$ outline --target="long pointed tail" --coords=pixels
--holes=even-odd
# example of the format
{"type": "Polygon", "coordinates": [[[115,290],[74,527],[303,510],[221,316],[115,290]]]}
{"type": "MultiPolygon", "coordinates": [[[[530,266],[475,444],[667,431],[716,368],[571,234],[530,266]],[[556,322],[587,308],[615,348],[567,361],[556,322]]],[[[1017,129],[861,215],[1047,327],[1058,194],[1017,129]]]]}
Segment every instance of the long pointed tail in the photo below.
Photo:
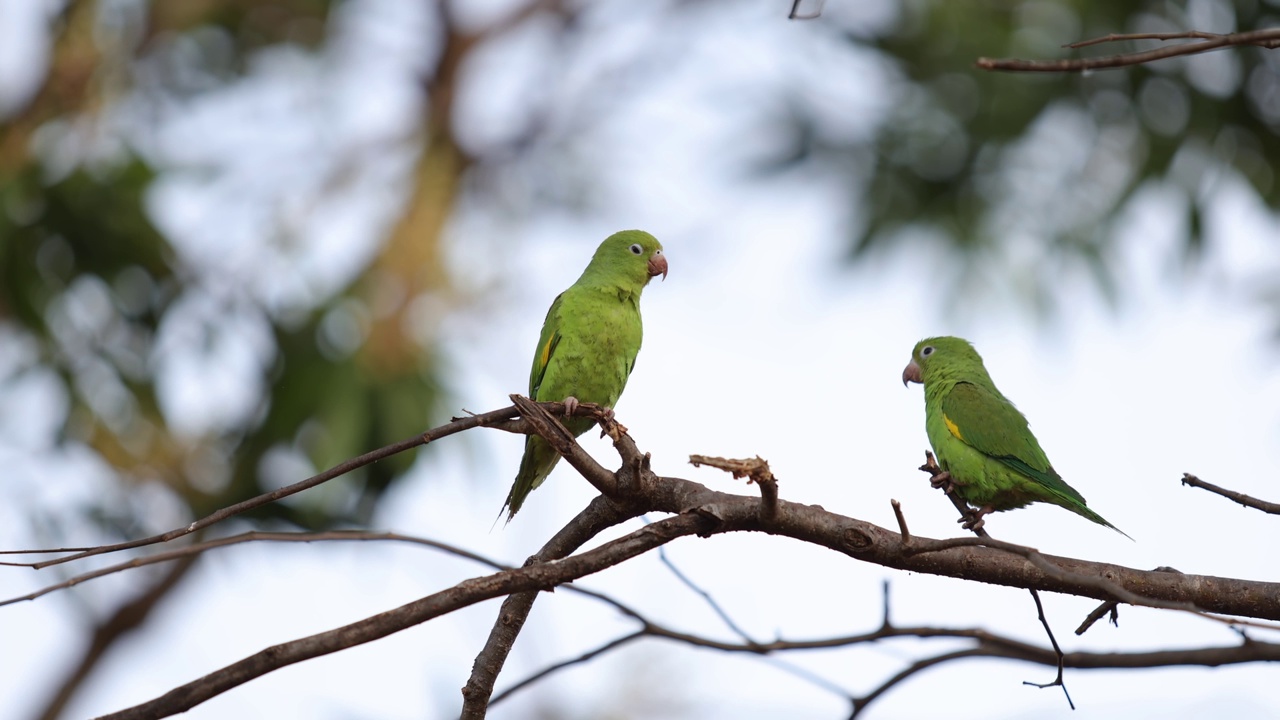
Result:
{"type": "Polygon", "coordinates": [[[560,455],[541,437],[531,435],[526,440],[525,451],[521,461],[520,467],[503,507],[508,513],[507,522],[511,521],[522,506],[525,500],[532,491],[542,484],[560,459],[560,455]]]}
{"type": "Polygon", "coordinates": [[[1137,542],[1132,537],[1112,524],[1101,516],[1084,505],[1080,505],[1069,508],[1078,514],[1096,523],[1107,527],[1123,535],[1132,541],[1137,542]]]}

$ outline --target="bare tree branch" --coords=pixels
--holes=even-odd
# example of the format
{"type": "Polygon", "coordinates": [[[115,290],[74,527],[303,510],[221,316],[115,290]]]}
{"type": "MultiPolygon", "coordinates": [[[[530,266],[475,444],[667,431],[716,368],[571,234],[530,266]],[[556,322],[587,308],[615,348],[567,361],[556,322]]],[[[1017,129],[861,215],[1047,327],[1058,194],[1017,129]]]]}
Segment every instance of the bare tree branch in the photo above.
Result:
{"type": "MultiPolygon", "coordinates": [[[[109,716],[116,718],[160,717],[181,711],[279,667],[367,642],[482,600],[510,594],[487,645],[478,657],[464,696],[471,717],[481,717],[488,706],[494,682],[537,592],[624,561],[678,537],[748,531],[790,537],[831,549],[852,558],[893,568],[1034,590],[1043,590],[1151,606],[1280,621],[1280,584],[1140,570],[1043,554],[1037,550],[985,537],[963,537],[940,540],[911,536],[811,506],[777,500],[773,517],[763,521],[759,498],[717,492],[685,479],[656,476],[628,434],[602,419],[623,462],[613,474],[586,455],[570,437],[566,446],[557,435],[555,414],[565,411],[560,403],[535,404],[518,398],[524,421],[513,421],[516,406],[441,426],[449,432],[485,425],[509,431],[546,433],[576,469],[594,477],[596,487],[617,493],[616,498],[598,497],[523,567],[470,580],[401,607],[331,631],[272,647],[170,692],[150,702],[109,716]],[[568,554],[602,530],[643,511],[668,512],[676,515],[578,556],[568,554]]],[[[1275,648],[1246,639],[1242,647],[1180,651],[1182,655],[1141,654],[1103,659],[1085,654],[1066,654],[1062,660],[1065,667],[1109,667],[1118,662],[1176,662],[1206,664],[1274,659],[1275,648]]],[[[660,627],[618,602],[576,587],[575,591],[599,597],[642,623],[647,634],[711,648],[760,654],[777,651],[842,646],[851,638],[830,638],[821,640],[727,643],[660,627]]],[[[956,631],[934,628],[897,629],[889,625],[886,610],[885,627],[873,634],[853,637],[972,637],[989,656],[1058,664],[1053,652],[976,631],[956,631]]],[[[921,662],[915,671],[946,661],[949,655],[921,662]]]]}
{"type": "Polygon", "coordinates": [[[74,576],[24,595],[0,600],[0,607],[24,601],[29,601],[59,590],[70,588],[87,581],[123,571],[179,559],[223,547],[250,542],[299,542],[306,543],[326,541],[397,541],[428,546],[501,570],[510,567],[461,548],[434,540],[391,532],[383,532],[348,530],[333,530],[317,532],[286,532],[252,531],[193,544],[185,547],[141,557],[74,576]]]}
{"type": "Polygon", "coordinates": [[[626,635],[622,636],[581,654],[574,658],[551,665],[523,679],[495,696],[489,701],[488,706],[492,707],[520,690],[533,684],[561,670],[584,663],[613,650],[628,644],[647,635],[646,630],[638,630],[626,635]]]}
{"type": "Polygon", "coordinates": [[[1220,487],[1202,480],[1190,473],[1184,473],[1181,484],[1203,489],[1222,496],[1247,507],[1259,510],[1265,513],[1280,515],[1280,503],[1275,503],[1262,500],[1234,491],[1220,487]]]}
{"type": "Polygon", "coordinates": [[[1151,39],[1161,40],[1182,39],[1193,39],[1198,41],[1137,52],[1111,55],[1102,57],[1052,60],[999,59],[983,57],[976,59],[975,66],[987,70],[1017,72],[1078,72],[1125,67],[1173,57],[1187,56],[1235,46],[1253,46],[1270,49],[1280,46],[1280,27],[1227,34],[1216,34],[1197,31],[1165,34],[1113,34],[1065,46],[1073,49],[1111,42],[1151,39]]]}
{"type": "MultiPolygon", "coordinates": [[[[583,403],[578,406],[578,414],[590,414],[612,438],[628,472],[612,473],[601,466],[577,444],[576,439],[552,415],[566,412],[562,403],[541,405],[519,395],[512,395],[512,400],[534,430],[544,437],[574,468],[603,493],[525,563],[526,567],[565,557],[603,530],[642,513],[644,509],[637,507],[625,508],[606,499],[605,495],[614,495],[621,488],[634,493],[640,473],[649,472],[647,455],[641,455],[631,439],[606,410],[593,404],[583,403]]],[[[462,691],[464,701],[461,717],[466,720],[485,716],[497,677],[537,597],[536,590],[511,595],[505,600],[484,647],[473,662],[472,672],[462,691]]]]}
{"type": "Polygon", "coordinates": [[[702,588],[684,573],[670,560],[665,547],[659,547],[659,559],[678,580],[692,591],[701,597],[704,601],[730,630],[749,644],[756,644],[755,640],[738,625],[709,592],[702,588]]]}
{"type": "MultiPolygon", "coordinates": [[[[160,534],[124,542],[85,548],[44,549],[0,551],[0,554],[45,554],[76,550],[75,554],[40,562],[0,563],[4,565],[41,569],[93,556],[162,543],[183,537],[232,517],[327,482],[351,471],[385,458],[472,428],[489,427],[524,434],[533,433],[528,422],[519,418],[521,412],[514,406],[461,418],[452,418],[450,422],[415,436],[361,455],[306,479],[221,509],[189,524],[160,534]]],[[[579,448],[580,455],[574,455],[583,467],[574,466],[582,473],[585,467],[592,476],[601,481],[602,473],[612,476],[579,448]]],[[[563,402],[541,403],[548,416],[565,412],[563,402]]],[[[580,413],[598,413],[600,409],[590,404],[580,404],[580,413]]]]}
{"type": "Polygon", "coordinates": [[[698,515],[688,514],[659,521],[592,550],[551,563],[541,563],[468,580],[400,607],[339,628],[274,646],[172,690],[151,701],[101,717],[105,720],[124,720],[165,717],[185,711],[223,692],[282,667],[372,641],[466,606],[511,593],[553,588],[557,585],[617,564],[679,537],[704,531],[708,521],[698,515]]]}
{"type": "MultiPolygon", "coordinates": [[[[1118,611],[1119,603],[1115,601],[1107,601],[1102,603],[1089,614],[1075,632],[1076,635],[1081,635],[1085,632],[1094,624],[1105,615],[1110,615],[1109,622],[1114,626],[1118,626],[1118,611]]],[[[1166,566],[1159,566],[1153,570],[1159,572],[1165,572],[1180,573],[1177,569],[1166,566]]]]}
{"type": "MultiPolygon", "coordinates": [[[[402,441],[366,453],[304,480],[221,509],[195,521],[187,526],[149,537],[113,544],[99,546],[70,555],[40,562],[17,564],[39,569],[102,554],[167,542],[190,534],[213,525],[226,519],[316,486],[354,470],[390,456],[475,427],[491,426],[517,417],[519,411],[513,406],[507,408],[464,418],[454,418],[451,422],[402,441]]],[[[52,551],[25,551],[35,553],[52,551]]]]}
{"type": "Polygon", "coordinates": [[[980,656],[981,652],[976,647],[920,660],[915,662],[886,681],[866,695],[853,701],[853,709],[850,715],[850,719],[856,718],[873,702],[894,686],[904,681],[914,675],[933,666],[952,660],[980,656]]]}
{"type": "MultiPolygon", "coordinates": [[[[1242,637],[1243,643],[1233,646],[1126,653],[1063,653],[975,628],[897,627],[889,620],[890,607],[887,581],[884,588],[884,612],[881,628],[868,633],[809,640],[778,639],[763,643],[744,638],[744,642],[727,642],[675,630],[652,621],[628,606],[610,597],[580,588],[568,587],[612,606],[639,623],[639,629],[576,657],[547,667],[526,678],[494,697],[490,705],[537,681],[645,636],[713,650],[765,656],[783,652],[836,649],[900,638],[934,639],[939,638],[973,640],[973,647],[913,663],[863,698],[855,698],[842,688],[820,678],[804,677],[809,682],[848,699],[858,713],[889,689],[919,672],[947,661],[969,657],[986,657],[1011,659],[1055,667],[1059,665],[1079,669],[1131,668],[1176,666],[1198,666],[1215,667],[1228,664],[1280,661],[1280,644],[1258,642],[1242,637]]],[[[780,666],[791,673],[795,668],[780,666]]]]}
{"type": "MultiPolygon", "coordinates": [[[[512,594],[503,601],[497,618],[484,647],[475,659],[468,681],[462,689],[463,703],[461,718],[484,718],[496,680],[536,599],[538,587],[526,591],[512,594]]],[[[564,558],[600,532],[634,516],[600,495],[526,562],[525,567],[539,567],[545,562],[564,558]]]]}
{"type": "Polygon", "coordinates": [[[735,480],[746,476],[748,484],[754,483],[760,488],[761,502],[759,513],[761,524],[766,526],[776,517],[778,494],[777,481],[770,469],[768,462],[758,456],[750,459],[731,459],[699,455],[691,455],[688,462],[695,467],[705,466],[714,467],[729,472],[735,480]]]}
{"type": "Polygon", "coordinates": [[[1064,667],[1065,663],[1064,654],[1059,645],[1045,614],[1042,601],[1037,590],[1031,588],[1030,593],[1033,598],[1037,611],[1038,618],[1048,637],[1055,657],[1056,667],[1056,676],[1054,680],[1048,683],[1036,683],[1024,680],[1022,684],[1040,689],[1056,686],[1061,687],[1072,711],[1076,709],[1064,680],[1064,667]]]}
{"type": "Polygon", "coordinates": [[[196,556],[184,557],[160,578],[135,597],[122,605],[109,617],[97,624],[93,631],[89,644],[84,650],[79,661],[58,686],[40,714],[41,720],[56,720],[60,718],[77,690],[114,643],[142,625],[153,610],[185,576],[194,563],[196,556]]]}

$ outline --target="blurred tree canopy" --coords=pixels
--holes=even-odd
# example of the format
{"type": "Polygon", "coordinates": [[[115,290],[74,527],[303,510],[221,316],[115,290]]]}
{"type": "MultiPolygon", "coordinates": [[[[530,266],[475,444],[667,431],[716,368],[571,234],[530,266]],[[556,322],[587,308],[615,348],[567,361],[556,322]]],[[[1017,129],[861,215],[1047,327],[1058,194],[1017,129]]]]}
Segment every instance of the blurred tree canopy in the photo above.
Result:
{"type": "MultiPolygon", "coordinates": [[[[1196,261],[1208,243],[1203,220],[1214,186],[1235,175],[1273,210],[1280,201],[1272,163],[1280,154],[1280,60],[1272,50],[1247,48],[1088,74],[1013,74],[978,71],[971,64],[979,56],[1051,59],[1076,55],[1062,45],[1115,33],[1235,32],[1275,27],[1279,19],[1274,2],[1193,0],[1186,2],[1073,2],[979,3],[907,2],[891,31],[871,37],[848,36],[849,44],[872,46],[889,58],[900,77],[894,102],[880,131],[863,142],[841,142],[824,122],[798,110],[793,162],[840,162],[854,179],[860,212],[850,245],[854,258],[893,245],[912,232],[950,251],[959,262],[956,280],[976,285],[1015,275],[1041,306],[1055,302],[1055,276],[1066,262],[1079,264],[1112,299],[1122,279],[1116,251],[1127,238],[1118,231],[1118,220],[1145,188],[1160,187],[1176,194],[1186,212],[1180,252],[1187,261],[1196,261]]],[[[1159,40],[1090,47],[1082,53],[1107,54],[1160,45],[1159,40]]]]}
{"type": "MultiPolygon", "coordinates": [[[[33,378],[55,377],[63,398],[49,452],[88,449],[122,488],[84,511],[106,538],[61,533],[75,524],[30,508],[34,535],[56,542],[100,542],[169,527],[426,428],[443,412],[449,384],[436,330],[443,317],[470,302],[445,263],[450,219],[464,206],[519,218],[550,209],[589,214],[614,167],[601,150],[608,124],[649,87],[678,80],[686,47],[737,24],[775,27],[777,62],[817,47],[802,73],[757,87],[728,87],[726,98],[752,120],[738,126],[745,147],[737,161],[743,180],[804,170],[847,189],[848,255],[854,262],[899,248],[948,259],[956,291],[992,283],[1015,288],[1048,309],[1063,267],[1081,268],[1109,298],[1119,293],[1119,220],[1147,187],[1176,191],[1186,214],[1180,256],[1193,261],[1214,241],[1202,224],[1214,182],[1238,177],[1271,209],[1280,201],[1272,164],[1280,155],[1280,55],[1250,47],[1089,75],[1009,75],[976,70],[977,56],[1062,57],[1064,43],[1114,32],[1259,30],[1276,24],[1276,3],[1259,0],[955,2],[929,0],[828,1],[818,20],[787,22],[789,3],[739,0],[670,0],[658,3],[380,3],[373,0],[197,0],[186,2],[72,0],[48,4],[28,91],[0,98],[0,345],[0,399],[33,378]],[[411,107],[395,120],[369,120],[347,102],[362,84],[411,107]],[[120,498],[144,486],[177,501],[175,517],[150,517],[120,498]],[[360,219],[335,264],[327,237],[347,210],[360,219]],[[407,23],[417,41],[406,47],[379,47],[387,27],[407,23]],[[479,122],[475,103],[500,96],[500,122],[479,122]],[[492,58],[508,53],[531,61],[497,78],[492,58]],[[870,72],[849,78],[849,62],[870,72]]],[[[255,519],[310,528],[363,523],[407,465],[392,459],[295,502],[271,505],[255,519]]],[[[46,714],[52,716],[94,661],[89,657],[46,714]]]]}

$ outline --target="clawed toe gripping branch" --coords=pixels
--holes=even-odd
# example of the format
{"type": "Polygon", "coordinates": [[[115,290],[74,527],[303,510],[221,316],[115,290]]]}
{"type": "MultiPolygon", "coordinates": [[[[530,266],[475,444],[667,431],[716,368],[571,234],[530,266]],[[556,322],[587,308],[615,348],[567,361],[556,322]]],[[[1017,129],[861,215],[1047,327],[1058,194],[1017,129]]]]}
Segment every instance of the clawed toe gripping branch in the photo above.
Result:
{"type": "MultiPolygon", "coordinates": [[[[410,542],[488,565],[491,570],[399,607],[327,631],[260,650],[140,704],[105,716],[116,720],[164,717],[180,713],[276,669],[373,641],[491,598],[505,598],[463,691],[462,718],[483,718],[491,704],[538,680],[644,638],[756,656],[890,641],[898,637],[968,639],[971,647],[912,662],[869,695],[857,697],[838,683],[770,658],[776,666],[846,700],[854,716],[880,695],[925,668],[969,657],[1000,657],[1056,667],[1072,667],[1148,667],[1280,661],[1280,644],[1241,636],[1231,645],[1129,653],[1062,653],[1059,649],[1034,646],[980,629],[890,626],[885,618],[876,632],[802,640],[754,641],[707,592],[697,588],[741,638],[735,643],[664,627],[618,600],[571,583],[687,537],[706,537],[745,531],[795,539],[844,555],[851,561],[978,582],[1056,592],[1186,612],[1238,626],[1276,627],[1264,621],[1280,621],[1280,584],[1149,571],[1050,555],[986,536],[937,539],[910,535],[899,504],[897,530],[778,497],[776,479],[763,459],[731,460],[694,456],[692,462],[720,467],[759,486],[760,496],[723,493],[688,480],[654,474],[648,457],[606,409],[579,403],[574,415],[591,414],[611,439],[620,459],[617,471],[606,468],[584,451],[556,418],[565,413],[564,403],[537,403],[516,395],[508,408],[460,418],[409,439],[366,454],[297,483],[220,510],[183,527],[144,539],[85,549],[23,552],[59,555],[51,559],[9,564],[37,568],[76,562],[90,556],[149,547],[206,530],[200,541],[140,556],[109,567],[90,570],[26,596],[0,600],[0,606],[39,597],[108,574],[164,562],[189,562],[199,554],[237,543],[255,541],[351,541],[410,542]],[[216,537],[217,525],[224,519],[315,486],[368,463],[464,431],[482,427],[543,436],[600,494],[519,567],[510,567],[446,543],[394,533],[351,531],[324,533],[258,533],[216,537]],[[553,664],[493,697],[494,685],[539,593],[559,587],[608,604],[638,625],[633,631],[572,659],[553,664]],[[644,513],[666,516],[589,550],[580,549],[607,529],[630,521],[644,513]]],[[[854,624],[875,612],[852,609],[848,617],[854,624]]]]}
{"type": "Polygon", "coordinates": [[[926,451],[926,461],[919,469],[930,474],[930,483],[933,488],[942,489],[962,516],[958,521],[964,529],[972,531],[980,537],[989,537],[984,529],[985,521],[983,516],[990,512],[990,508],[976,509],[969,506],[956,492],[956,486],[949,472],[945,471],[937,463],[932,451],[926,451]]]}

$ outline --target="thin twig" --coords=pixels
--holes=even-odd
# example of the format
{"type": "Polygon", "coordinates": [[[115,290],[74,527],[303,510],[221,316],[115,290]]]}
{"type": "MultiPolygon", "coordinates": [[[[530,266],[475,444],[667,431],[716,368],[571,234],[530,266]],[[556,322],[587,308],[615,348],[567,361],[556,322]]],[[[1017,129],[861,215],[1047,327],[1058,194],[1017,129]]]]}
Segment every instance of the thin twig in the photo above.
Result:
{"type": "MultiPolygon", "coordinates": [[[[45,554],[66,553],[87,551],[93,549],[93,545],[89,547],[77,547],[34,549],[4,550],[0,550],[0,555],[37,554],[45,554]]],[[[29,563],[0,562],[0,565],[5,565],[22,567],[26,567],[30,565],[29,563]]]]}
{"type": "Polygon", "coordinates": [[[851,714],[849,716],[850,720],[857,718],[870,704],[890,689],[914,675],[926,669],[945,662],[962,658],[982,656],[982,651],[978,648],[970,648],[916,661],[884,682],[869,693],[853,701],[851,714]]]}
{"type": "Polygon", "coordinates": [[[701,597],[704,601],[716,614],[726,626],[748,644],[752,645],[759,644],[735,622],[718,602],[712,597],[710,593],[702,588],[680,570],[670,559],[663,547],[658,548],[659,559],[678,580],[688,588],[701,597]]]}
{"type": "Polygon", "coordinates": [[[495,695],[488,701],[488,706],[492,707],[522,689],[558,671],[587,662],[599,656],[646,636],[646,631],[642,629],[617,638],[568,660],[553,664],[521,680],[510,687],[495,695]]]}
{"type": "MultiPolygon", "coordinates": [[[[118,543],[102,545],[66,556],[39,562],[18,564],[22,566],[40,569],[93,556],[167,542],[185,536],[229,518],[319,485],[351,471],[396,454],[472,428],[496,424],[516,417],[519,411],[514,406],[464,418],[455,418],[450,422],[413,437],[388,445],[344,462],[309,478],[218,510],[183,527],[149,537],[118,543]]],[[[562,403],[547,403],[553,413],[558,405],[563,413],[562,403]]]]}
{"type": "MultiPolygon", "coordinates": [[[[1280,27],[1220,35],[1195,32],[1169,34],[1161,39],[1200,39],[1198,41],[1137,52],[1111,55],[1101,57],[1052,60],[999,59],[983,57],[976,59],[975,66],[986,70],[1018,72],[1081,72],[1090,70],[1111,69],[1147,63],[1168,58],[1193,55],[1234,46],[1253,46],[1270,49],[1280,46],[1280,27]]],[[[1152,34],[1122,35],[1115,34],[1081,42],[1067,47],[1082,47],[1108,42],[1150,38],[1152,34]]]]}
{"type": "Polygon", "coordinates": [[[1109,615],[1109,622],[1114,626],[1118,627],[1118,612],[1119,602],[1112,600],[1101,602],[1083,621],[1075,631],[1075,635],[1082,635],[1104,616],[1109,615]]]}
{"type": "Polygon", "coordinates": [[[891,499],[891,505],[894,511],[904,545],[910,543],[911,537],[900,502],[895,499],[891,499]]]}
{"type": "MultiPolygon", "coordinates": [[[[1102,603],[1089,614],[1075,631],[1075,635],[1081,635],[1089,629],[1100,619],[1105,615],[1109,615],[1109,622],[1114,626],[1118,627],[1118,609],[1120,602],[1109,600],[1102,603]]],[[[1152,571],[1157,572],[1166,572],[1182,574],[1178,569],[1167,566],[1159,566],[1152,571]]]]}
{"type": "MultiPolygon", "coordinates": [[[[218,510],[185,526],[145,538],[88,548],[63,557],[37,562],[0,564],[40,569],[93,556],[162,543],[183,537],[237,515],[311,488],[382,459],[472,428],[489,427],[522,433],[537,432],[535,419],[515,420],[522,412],[515,405],[486,413],[459,418],[418,435],[380,448],[342,463],[312,477],[218,510]]],[[[602,468],[579,447],[577,452],[568,461],[592,482],[608,482],[613,475],[602,468]]],[[[533,403],[525,398],[526,409],[537,408],[538,420],[564,413],[564,404],[559,402],[533,403]]],[[[602,414],[601,409],[592,404],[581,404],[581,412],[588,414],[602,414]]],[[[65,549],[7,551],[11,553],[39,554],[65,551],[65,549]]]]}
{"type": "Polygon", "coordinates": [[[795,20],[808,20],[815,19],[821,16],[822,11],[825,0],[816,0],[817,9],[811,13],[802,15],[799,11],[800,7],[804,2],[804,0],[793,0],[792,7],[788,15],[788,19],[795,20]]]}
{"type": "Polygon", "coordinates": [[[274,542],[369,541],[392,541],[426,545],[483,564],[495,569],[507,569],[507,567],[489,559],[458,547],[433,540],[390,532],[357,531],[353,530],[334,530],[318,532],[284,532],[250,531],[236,535],[206,541],[134,559],[74,576],[24,595],[0,600],[0,607],[24,601],[32,600],[56,591],[73,587],[81,583],[118,572],[171,561],[223,547],[255,541],[274,542]]]}
{"type": "Polygon", "coordinates": [[[1056,659],[1056,667],[1057,673],[1055,679],[1049,683],[1041,684],[1023,680],[1022,684],[1042,689],[1055,686],[1061,687],[1071,709],[1075,711],[1075,707],[1064,681],[1064,655],[1058,643],[1045,614],[1042,602],[1037,591],[1033,587],[1030,591],[1036,606],[1038,617],[1048,636],[1056,659]]]}
{"type": "Polygon", "coordinates": [[[1280,503],[1264,501],[1236,491],[1229,490],[1207,482],[1190,473],[1184,473],[1181,483],[1185,485],[1200,488],[1224,497],[1244,506],[1259,510],[1265,513],[1280,515],[1280,503]]]}
{"type": "Polygon", "coordinates": [[[1063,45],[1064,48],[1077,49],[1102,44],[1118,42],[1144,40],[1156,40],[1163,41],[1185,39],[1197,39],[1208,40],[1222,38],[1222,34],[1199,31],[1185,31],[1187,32],[1164,33],[1137,33],[1125,34],[1113,33],[1099,37],[1063,45]]]}

